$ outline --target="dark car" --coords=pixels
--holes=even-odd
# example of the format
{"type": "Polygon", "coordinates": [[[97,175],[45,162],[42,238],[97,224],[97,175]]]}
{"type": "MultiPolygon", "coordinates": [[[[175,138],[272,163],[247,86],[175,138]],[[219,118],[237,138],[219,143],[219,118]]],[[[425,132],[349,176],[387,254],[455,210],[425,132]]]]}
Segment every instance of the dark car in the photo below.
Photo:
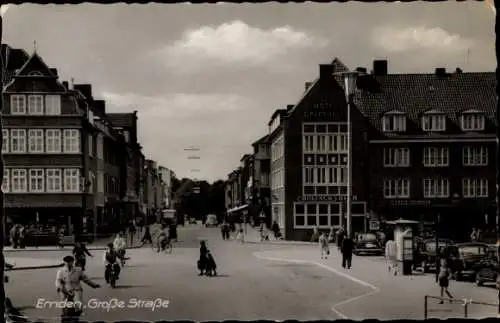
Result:
{"type": "Polygon", "coordinates": [[[476,273],[475,280],[477,286],[481,286],[485,283],[495,283],[498,277],[499,265],[497,251],[497,247],[488,248],[488,253],[487,257],[476,265],[476,273]]]}
{"type": "Polygon", "coordinates": [[[355,242],[355,244],[353,252],[355,255],[359,255],[363,254],[368,255],[383,255],[385,251],[380,242],[376,234],[372,233],[363,233],[365,234],[360,234],[355,242]]]}
{"type": "Polygon", "coordinates": [[[480,269],[485,260],[489,259],[489,249],[487,244],[476,242],[469,243],[463,243],[448,247],[447,257],[455,280],[463,280],[466,278],[470,280],[475,280],[476,274],[480,269]]]}
{"type": "Polygon", "coordinates": [[[424,273],[436,270],[436,259],[438,255],[442,255],[447,253],[448,247],[453,245],[453,241],[448,239],[439,239],[438,244],[438,248],[436,248],[436,239],[420,239],[416,244],[416,250],[414,259],[416,268],[421,268],[424,273]]]}

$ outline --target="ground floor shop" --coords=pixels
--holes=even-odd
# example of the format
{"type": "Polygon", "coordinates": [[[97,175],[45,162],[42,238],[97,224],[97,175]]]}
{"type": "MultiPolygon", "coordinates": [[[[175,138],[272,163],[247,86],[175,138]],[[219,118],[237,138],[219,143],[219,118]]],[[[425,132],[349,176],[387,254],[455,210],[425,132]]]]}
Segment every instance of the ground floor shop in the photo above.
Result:
{"type": "Polygon", "coordinates": [[[418,221],[420,233],[425,231],[434,234],[437,229],[440,237],[447,238],[459,241],[467,241],[470,236],[472,228],[478,228],[485,232],[494,231],[496,226],[496,204],[492,201],[467,200],[463,199],[446,203],[438,203],[430,200],[416,201],[390,201],[373,209],[373,212],[381,222],[400,219],[418,221]]]}
{"type": "MultiPolygon", "coordinates": [[[[340,197],[305,201],[303,200],[292,202],[292,211],[288,217],[288,225],[285,234],[287,240],[309,241],[315,228],[322,232],[329,233],[330,230],[336,230],[341,226],[345,227],[347,224],[347,211],[346,202],[340,197]]],[[[351,209],[351,225],[353,233],[368,231],[367,210],[367,201],[353,201],[351,209]]]]}

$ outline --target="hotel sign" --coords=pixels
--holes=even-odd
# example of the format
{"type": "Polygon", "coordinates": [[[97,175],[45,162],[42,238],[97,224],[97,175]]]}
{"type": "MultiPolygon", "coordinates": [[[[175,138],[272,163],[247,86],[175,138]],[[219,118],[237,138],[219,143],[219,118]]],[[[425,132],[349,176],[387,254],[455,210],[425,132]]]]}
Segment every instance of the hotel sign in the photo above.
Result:
{"type": "Polygon", "coordinates": [[[399,206],[430,206],[431,202],[430,200],[391,200],[390,205],[394,207],[399,206]]]}
{"type": "Polygon", "coordinates": [[[331,103],[326,102],[322,101],[323,102],[313,104],[313,106],[309,109],[303,113],[303,119],[325,119],[325,118],[329,119],[333,119],[334,117],[333,107],[331,103]]]}
{"type": "MultiPolygon", "coordinates": [[[[310,202],[308,201],[314,202],[329,201],[336,202],[347,201],[347,196],[343,195],[339,196],[335,195],[307,195],[303,196],[299,196],[297,200],[299,202],[310,202]]],[[[357,197],[358,196],[354,195],[352,197],[352,201],[357,201],[357,197]]]]}

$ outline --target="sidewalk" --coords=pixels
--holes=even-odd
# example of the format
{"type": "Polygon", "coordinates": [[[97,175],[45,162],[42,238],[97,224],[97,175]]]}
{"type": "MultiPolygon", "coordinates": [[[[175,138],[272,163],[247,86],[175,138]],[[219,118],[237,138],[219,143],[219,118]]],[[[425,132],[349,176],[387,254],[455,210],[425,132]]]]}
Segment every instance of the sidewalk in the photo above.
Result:
{"type": "MultiPolygon", "coordinates": [[[[369,319],[424,319],[424,295],[439,296],[439,290],[432,275],[395,276],[389,273],[388,268],[384,260],[379,257],[353,257],[352,266],[350,270],[341,267],[341,255],[335,247],[330,249],[331,254],[329,259],[321,260],[318,247],[306,246],[300,248],[266,251],[253,253],[257,258],[277,261],[302,262],[314,264],[352,281],[371,287],[374,291],[343,303],[334,305],[335,309],[341,312],[347,318],[356,320],[369,319]]],[[[497,300],[496,290],[492,288],[476,287],[471,283],[450,281],[450,290],[457,299],[470,299],[481,302],[496,304],[497,300]]],[[[429,318],[464,318],[464,307],[460,304],[437,304],[437,301],[433,300],[428,303],[429,318]]],[[[496,316],[497,308],[482,306],[469,307],[469,317],[478,319],[496,316]]]]}
{"type": "MultiPolygon", "coordinates": [[[[41,269],[52,268],[62,267],[63,263],[62,260],[50,259],[37,259],[33,258],[13,257],[6,257],[5,262],[15,266],[9,271],[27,270],[41,269]]],[[[8,275],[9,270],[5,272],[8,275]]]]}

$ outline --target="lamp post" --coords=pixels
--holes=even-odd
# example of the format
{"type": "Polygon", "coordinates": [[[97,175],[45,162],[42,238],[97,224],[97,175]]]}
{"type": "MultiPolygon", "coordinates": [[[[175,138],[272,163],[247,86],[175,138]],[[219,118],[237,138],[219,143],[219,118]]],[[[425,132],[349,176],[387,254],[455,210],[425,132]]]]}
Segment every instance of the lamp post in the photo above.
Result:
{"type": "Polygon", "coordinates": [[[346,211],[346,228],[348,237],[352,238],[352,122],[351,118],[352,98],[354,91],[356,87],[356,81],[358,76],[361,72],[353,71],[347,71],[349,72],[334,73],[334,75],[341,75],[343,79],[344,83],[344,89],[346,98],[347,108],[347,150],[348,154],[347,159],[347,188],[346,211]]]}

